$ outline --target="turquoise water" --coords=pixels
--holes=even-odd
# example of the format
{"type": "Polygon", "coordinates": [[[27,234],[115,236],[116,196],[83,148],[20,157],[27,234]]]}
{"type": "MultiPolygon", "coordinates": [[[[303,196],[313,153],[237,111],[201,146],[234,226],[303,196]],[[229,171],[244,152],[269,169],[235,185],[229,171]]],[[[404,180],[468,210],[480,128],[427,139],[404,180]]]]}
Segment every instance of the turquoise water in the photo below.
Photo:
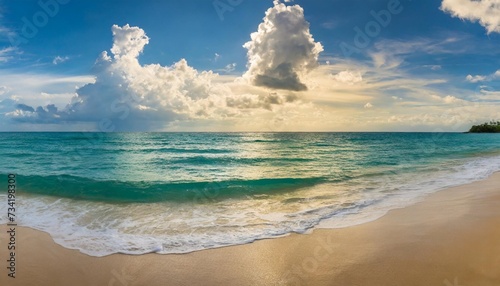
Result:
{"type": "MultiPolygon", "coordinates": [[[[148,252],[179,253],[248,242],[258,239],[279,236],[294,232],[305,232],[315,227],[337,227],[351,225],[376,218],[390,209],[410,204],[424,195],[446,187],[481,179],[500,169],[500,134],[422,133],[0,133],[1,140],[0,151],[0,172],[5,179],[8,172],[17,174],[20,210],[18,219],[20,224],[49,232],[59,244],[91,255],[100,256],[118,252],[139,254],[148,252]]],[[[6,214],[6,201],[4,195],[0,207],[0,211],[6,214]]]]}

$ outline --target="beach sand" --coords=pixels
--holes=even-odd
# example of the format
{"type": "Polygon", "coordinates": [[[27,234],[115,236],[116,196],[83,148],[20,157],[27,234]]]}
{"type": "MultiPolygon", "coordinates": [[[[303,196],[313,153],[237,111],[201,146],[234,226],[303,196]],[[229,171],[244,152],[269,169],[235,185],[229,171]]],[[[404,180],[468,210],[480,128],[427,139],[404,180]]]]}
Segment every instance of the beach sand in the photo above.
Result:
{"type": "Polygon", "coordinates": [[[370,285],[406,285],[465,286],[500,285],[500,172],[486,180],[444,190],[428,196],[421,202],[405,208],[393,210],[378,220],[360,225],[339,229],[319,229],[310,234],[297,234],[275,239],[262,240],[249,244],[202,251],[180,255],[165,255],[151,254],[136,256],[118,254],[100,258],[87,256],[78,251],[66,249],[53,242],[48,234],[26,228],[17,227],[16,279],[9,278],[6,261],[7,257],[6,225],[1,227],[0,257],[1,261],[0,285],[47,286],[106,285],[124,286],[141,285],[370,285]]]}

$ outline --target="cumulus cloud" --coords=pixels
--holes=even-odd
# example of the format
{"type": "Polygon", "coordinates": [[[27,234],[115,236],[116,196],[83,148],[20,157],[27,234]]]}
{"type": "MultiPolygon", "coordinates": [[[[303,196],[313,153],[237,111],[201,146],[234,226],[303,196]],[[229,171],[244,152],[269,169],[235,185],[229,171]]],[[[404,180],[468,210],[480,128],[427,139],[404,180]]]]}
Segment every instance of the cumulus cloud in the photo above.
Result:
{"type": "Polygon", "coordinates": [[[488,34],[495,32],[500,33],[500,0],[443,0],[440,9],[445,12],[450,14],[454,17],[474,22],[478,21],[482,26],[486,28],[488,34]]]}
{"type": "Polygon", "coordinates": [[[338,82],[343,84],[352,85],[361,82],[363,79],[361,73],[362,72],[354,72],[347,70],[346,71],[342,71],[332,76],[333,79],[338,82]]]}
{"type": "Polygon", "coordinates": [[[149,43],[149,39],[146,35],[144,30],[143,30],[138,27],[131,27],[127,24],[122,27],[115,25],[112,26],[112,32],[114,41],[113,46],[111,49],[115,59],[119,59],[123,57],[133,60],[136,59],[143,50],[144,46],[145,46],[149,43]]]}
{"type": "MultiPolygon", "coordinates": [[[[137,27],[112,25],[113,43],[110,53],[103,51],[95,63],[95,81],[76,90],[76,94],[65,108],[58,109],[54,104],[36,108],[19,104],[15,110],[6,114],[12,119],[21,122],[44,123],[67,122],[94,122],[98,124],[103,122],[112,127],[101,131],[130,130],[155,130],[160,129],[170,122],[177,120],[204,119],[218,119],[241,115],[250,109],[272,110],[273,106],[295,102],[297,97],[287,94],[270,93],[264,89],[253,87],[241,79],[229,80],[211,71],[199,71],[188,65],[186,60],[182,59],[170,66],[162,66],[158,64],[140,65],[138,58],[149,41],[145,31],[137,27]]],[[[233,64],[225,68],[235,69],[233,64]]]]}
{"type": "Polygon", "coordinates": [[[484,81],[486,80],[486,76],[477,75],[473,76],[472,75],[468,75],[466,78],[466,80],[470,82],[475,83],[479,82],[484,81]]]}
{"type": "MultiPolygon", "coordinates": [[[[435,126],[447,124],[446,111],[454,109],[459,116],[466,113],[488,118],[498,113],[498,91],[481,89],[478,107],[471,107],[470,96],[458,88],[448,87],[444,93],[440,87],[447,82],[447,78],[434,78],[413,74],[401,64],[408,57],[416,53],[435,54],[453,53],[458,41],[453,38],[440,42],[425,40],[405,42],[379,42],[374,45],[376,54],[367,52],[374,62],[330,57],[323,59],[327,65],[318,65],[317,59],[323,47],[311,37],[308,24],[299,5],[291,6],[275,1],[250,42],[245,45],[248,50],[248,71],[241,77],[231,74],[236,65],[221,62],[224,57],[219,58],[220,70],[203,71],[192,68],[184,58],[167,66],[156,64],[142,65],[138,58],[150,40],[141,28],[128,26],[112,26],[113,42],[110,50],[102,52],[95,63],[92,76],[74,78],[55,75],[14,76],[0,69],[0,84],[9,87],[0,87],[0,113],[16,122],[23,122],[29,124],[17,124],[11,129],[6,128],[12,121],[0,120],[0,130],[17,130],[33,126],[37,130],[46,130],[52,126],[57,130],[69,130],[136,131],[156,130],[195,131],[316,131],[391,130],[407,130],[408,124],[418,126],[435,126]],[[307,92],[295,92],[307,88],[307,92]],[[40,127],[36,123],[47,124],[40,127]]],[[[455,121],[448,124],[464,121],[452,114],[455,121]]]]}
{"type": "MultiPolygon", "coordinates": [[[[76,123],[87,122],[113,122],[111,130],[158,130],[173,122],[201,119],[219,120],[235,117],[244,117],[255,112],[268,112],[279,106],[298,105],[302,103],[292,91],[307,90],[306,86],[300,78],[317,67],[319,54],[323,49],[321,44],[315,42],[309,30],[309,24],[304,18],[303,10],[299,5],[289,6],[274,0],[274,6],[267,11],[263,22],[255,33],[251,35],[252,40],[244,45],[248,50],[248,70],[243,77],[220,75],[213,71],[199,71],[189,65],[184,58],[169,66],[162,66],[158,64],[140,65],[138,58],[150,40],[143,29],[128,25],[120,26],[112,25],[113,44],[110,50],[102,52],[94,64],[95,81],[76,89],[75,94],[65,107],[50,105],[35,107],[20,105],[6,115],[15,121],[37,123],[70,122],[76,123]],[[269,91],[270,88],[282,91],[269,91]]],[[[237,66],[233,62],[220,71],[231,74],[237,66]]],[[[56,64],[63,62],[66,58],[56,57],[52,63],[56,64]]],[[[215,53],[215,61],[222,57],[215,53]]]]}
{"type": "Polygon", "coordinates": [[[251,40],[243,45],[248,50],[247,54],[248,60],[248,70],[245,76],[249,78],[253,84],[270,88],[297,91],[307,90],[307,86],[301,81],[301,77],[318,66],[318,59],[319,55],[323,50],[323,46],[314,40],[309,29],[309,23],[305,20],[303,8],[298,5],[288,6],[278,1],[274,1],[274,7],[268,9],[262,22],[259,26],[257,32],[251,33],[251,40]]]}
{"type": "Polygon", "coordinates": [[[466,78],[466,80],[472,83],[483,82],[487,81],[491,81],[495,79],[500,78],[500,70],[497,70],[496,72],[490,75],[468,75],[466,78]]]}

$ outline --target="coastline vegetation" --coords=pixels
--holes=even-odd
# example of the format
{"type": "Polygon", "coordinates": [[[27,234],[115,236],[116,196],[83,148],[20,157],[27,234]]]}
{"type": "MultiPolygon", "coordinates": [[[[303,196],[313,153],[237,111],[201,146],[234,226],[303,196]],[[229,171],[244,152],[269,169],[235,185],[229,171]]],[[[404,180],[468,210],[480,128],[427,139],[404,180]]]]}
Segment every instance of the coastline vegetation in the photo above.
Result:
{"type": "Polygon", "coordinates": [[[480,125],[475,125],[470,128],[469,133],[500,133],[500,121],[491,121],[488,123],[484,123],[480,125]]]}

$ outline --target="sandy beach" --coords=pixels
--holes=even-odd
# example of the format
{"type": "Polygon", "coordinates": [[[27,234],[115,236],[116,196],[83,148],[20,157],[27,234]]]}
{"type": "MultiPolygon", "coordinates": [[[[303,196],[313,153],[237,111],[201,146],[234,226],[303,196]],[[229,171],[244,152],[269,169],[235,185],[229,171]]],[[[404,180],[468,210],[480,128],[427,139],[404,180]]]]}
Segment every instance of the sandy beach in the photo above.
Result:
{"type": "Polygon", "coordinates": [[[75,250],[66,249],[55,243],[47,233],[21,227],[17,227],[16,279],[8,277],[6,226],[1,226],[2,237],[1,244],[2,267],[0,285],[46,286],[63,285],[250,285],[427,285],[461,286],[500,285],[500,173],[496,173],[486,180],[444,190],[428,196],[420,202],[406,208],[393,210],[378,220],[360,225],[341,229],[319,229],[310,234],[289,236],[281,238],[257,241],[251,244],[214,249],[179,255],[167,255],[151,254],[136,256],[118,254],[100,258],[87,256],[75,250]]]}

